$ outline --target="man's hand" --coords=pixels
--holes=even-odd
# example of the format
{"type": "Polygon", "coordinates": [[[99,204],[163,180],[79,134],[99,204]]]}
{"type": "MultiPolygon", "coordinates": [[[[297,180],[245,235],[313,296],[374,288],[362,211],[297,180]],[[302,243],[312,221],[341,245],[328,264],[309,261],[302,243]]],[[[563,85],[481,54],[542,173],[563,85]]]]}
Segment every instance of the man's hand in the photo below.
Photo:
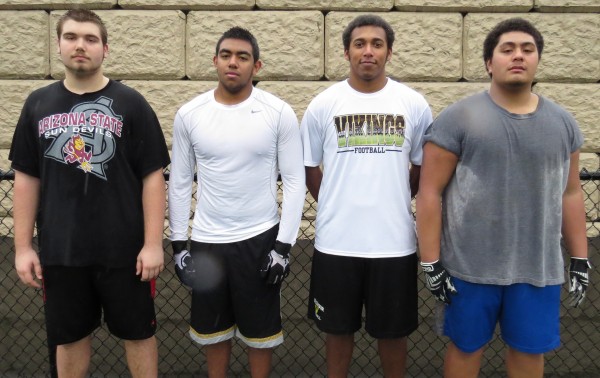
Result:
{"type": "Polygon", "coordinates": [[[195,268],[194,263],[190,254],[187,248],[187,241],[172,241],[171,244],[173,251],[173,257],[175,265],[175,271],[180,281],[185,285],[189,287],[193,287],[192,283],[194,278],[195,272],[195,268]]]}
{"type": "Polygon", "coordinates": [[[18,250],[15,256],[15,267],[20,280],[27,285],[36,288],[42,288],[41,284],[36,280],[42,280],[42,269],[38,255],[34,249],[30,247],[30,248],[18,250]]]}
{"type": "Polygon", "coordinates": [[[588,277],[588,269],[591,269],[591,265],[587,258],[583,258],[571,257],[569,272],[570,282],[570,289],[569,287],[570,298],[569,305],[574,308],[576,308],[583,302],[589,282],[588,277]]]}
{"type": "Polygon", "coordinates": [[[276,240],[274,248],[266,257],[260,270],[261,276],[266,279],[268,284],[277,284],[282,282],[288,275],[290,270],[289,265],[289,252],[291,248],[290,244],[280,242],[276,240]]]}
{"type": "Polygon", "coordinates": [[[141,281],[149,281],[158,277],[159,273],[164,269],[164,253],[162,245],[154,245],[152,246],[144,245],[137,258],[136,269],[136,275],[141,275],[141,281]]]}
{"type": "Polygon", "coordinates": [[[439,261],[439,259],[431,263],[420,263],[426,277],[426,285],[436,299],[447,304],[451,303],[449,294],[457,294],[457,291],[451,281],[451,277],[439,261]]]}

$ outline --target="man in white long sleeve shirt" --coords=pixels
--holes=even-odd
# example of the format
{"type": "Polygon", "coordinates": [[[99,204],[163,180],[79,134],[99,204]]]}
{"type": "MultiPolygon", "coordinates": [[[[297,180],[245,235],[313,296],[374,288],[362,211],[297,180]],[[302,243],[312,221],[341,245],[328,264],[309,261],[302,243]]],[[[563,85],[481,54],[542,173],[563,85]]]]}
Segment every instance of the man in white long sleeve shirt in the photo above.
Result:
{"type": "Polygon", "coordinates": [[[245,29],[234,27],[224,33],[218,42],[213,60],[219,79],[217,88],[196,97],[179,110],[174,121],[172,160],[169,188],[169,212],[171,236],[177,272],[183,283],[192,287],[191,321],[190,334],[193,340],[205,346],[209,377],[226,377],[234,334],[246,344],[252,377],[268,376],[271,368],[272,348],[283,342],[280,312],[280,285],[289,271],[289,252],[296,239],[305,197],[305,176],[302,158],[302,148],[296,115],[290,106],[275,96],[253,87],[252,79],[261,67],[257,40],[245,29]],[[191,203],[194,172],[198,177],[197,202],[192,225],[190,252],[187,251],[188,223],[191,203]],[[281,219],[278,214],[277,179],[280,173],[283,183],[283,199],[281,219]]]}

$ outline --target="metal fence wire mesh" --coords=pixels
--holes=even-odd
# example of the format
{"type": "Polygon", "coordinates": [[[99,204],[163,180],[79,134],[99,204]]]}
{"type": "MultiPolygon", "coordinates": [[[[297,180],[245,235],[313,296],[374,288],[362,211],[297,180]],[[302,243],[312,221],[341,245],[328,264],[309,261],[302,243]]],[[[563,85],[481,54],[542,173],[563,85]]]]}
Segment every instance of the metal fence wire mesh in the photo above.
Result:
{"type": "MultiPolygon", "coordinates": [[[[0,377],[42,377],[50,375],[49,350],[47,346],[42,297],[41,291],[26,287],[20,283],[14,268],[14,254],[12,208],[13,172],[0,172],[0,377]]],[[[282,287],[282,313],[285,343],[275,349],[272,377],[321,377],[326,375],[323,336],[306,317],[316,205],[309,195],[306,202],[298,241],[292,252],[292,271],[282,287]]],[[[159,372],[162,377],[206,377],[206,361],[201,348],[191,341],[187,334],[188,328],[190,292],[179,283],[174,273],[165,227],[166,270],[162,272],[157,282],[156,306],[158,323],[157,337],[159,344],[159,372]]],[[[599,292],[600,274],[598,268],[591,272],[591,285],[582,308],[576,309],[561,308],[561,348],[546,355],[546,377],[600,377],[600,303],[599,292]]],[[[446,338],[436,336],[432,330],[434,301],[421,280],[419,305],[420,327],[409,338],[408,377],[441,377],[446,338]]],[[[90,370],[91,377],[120,377],[129,375],[122,345],[102,327],[94,333],[94,350],[90,370]]],[[[600,179],[600,171],[588,172],[584,170],[580,176],[586,202],[590,255],[592,262],[600,261],[597,256],[600,248],[600,179]]],[[[355,335],[356,344],[350,374],[355,377],[380,377],[382,373],[374,341],[361,330],[355,335]]],[[[481,377],[501,377],[506,375],[503,364],[505,349],[500,337],[496,335],[484,354],[481,377]]],[[[235,340],[229,375],[235,377],[250,376],[244,345],[235,340]]]]}

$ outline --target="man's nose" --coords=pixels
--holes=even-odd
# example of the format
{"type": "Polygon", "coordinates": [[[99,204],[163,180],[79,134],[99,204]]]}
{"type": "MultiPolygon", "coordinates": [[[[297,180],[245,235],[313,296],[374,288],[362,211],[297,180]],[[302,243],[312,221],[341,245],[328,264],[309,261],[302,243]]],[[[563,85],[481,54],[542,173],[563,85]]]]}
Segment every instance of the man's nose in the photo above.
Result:
{"type": "Polygon", "coordinates": [[[229,59],[228,64],[229,67],[237,67],[238,65],[238,61],[237,57],[233,56],[232,55],[229,59]]]}

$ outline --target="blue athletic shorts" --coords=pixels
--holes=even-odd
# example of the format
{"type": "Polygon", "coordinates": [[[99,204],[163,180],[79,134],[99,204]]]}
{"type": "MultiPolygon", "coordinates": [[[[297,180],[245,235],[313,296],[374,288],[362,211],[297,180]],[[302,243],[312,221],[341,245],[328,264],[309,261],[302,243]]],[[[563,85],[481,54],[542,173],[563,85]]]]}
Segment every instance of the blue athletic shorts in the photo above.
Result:
{"type": "Polygon", "coordinates": [[[452,303],[446,307],[444,326],[444,332],[460,350],[466,353],[471,353],[480,349],[492,339],[497,322],[499,323],[503,340],[512,348],[523,353],[540,354],[553,350],[560,345],[559,329],[560,325],[559,314],[561,285],[538,287],[527,284],[500,285],[478,284],[467,282],[453,277],[453,282],[459,294],[451,296],[452,303]]]}

